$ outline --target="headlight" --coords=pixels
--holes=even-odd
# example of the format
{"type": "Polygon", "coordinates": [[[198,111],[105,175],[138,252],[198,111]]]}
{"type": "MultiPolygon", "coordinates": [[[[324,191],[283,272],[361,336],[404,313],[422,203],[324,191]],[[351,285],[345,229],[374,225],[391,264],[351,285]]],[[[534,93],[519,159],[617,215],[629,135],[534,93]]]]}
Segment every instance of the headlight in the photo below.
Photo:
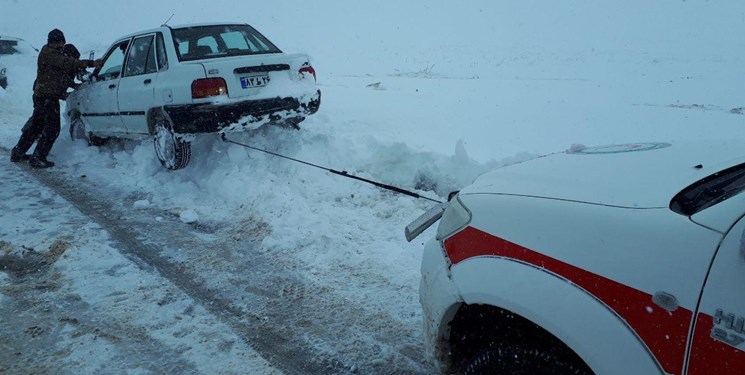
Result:
{"type": "Polygon", "coordinates": [[[444,212],[440,221],[437,231],[436,240],[441,241],[452,235],[465,227],[470,223],[472,216],[471,212],[465,207],[458,196],[457,196],[451,200],[449,206],[444,212]]]}

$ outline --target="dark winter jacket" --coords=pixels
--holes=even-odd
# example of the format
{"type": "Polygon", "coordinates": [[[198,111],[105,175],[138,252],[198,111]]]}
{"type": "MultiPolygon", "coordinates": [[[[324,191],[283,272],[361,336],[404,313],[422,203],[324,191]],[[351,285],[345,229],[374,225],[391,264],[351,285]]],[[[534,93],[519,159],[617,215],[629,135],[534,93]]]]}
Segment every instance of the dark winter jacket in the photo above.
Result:
{"type": "Polygon", "coordinates": [[[93,61],[76,59],[63,55],[63,45],[46,44],[41,50],[38,58],[37,79],[34,88],[34,95],[41,97],[48,97],[64,99],[66,91],[69,86],[69,77],[80,69],[84,69],[92,66],[93,61]]]}

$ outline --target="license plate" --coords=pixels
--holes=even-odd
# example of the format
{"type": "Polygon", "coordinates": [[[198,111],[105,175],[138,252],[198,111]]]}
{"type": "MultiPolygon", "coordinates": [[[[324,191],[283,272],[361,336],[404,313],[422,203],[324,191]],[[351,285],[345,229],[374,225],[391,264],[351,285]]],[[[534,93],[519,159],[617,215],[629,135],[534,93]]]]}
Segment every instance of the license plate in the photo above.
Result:
{"type": "Polygon", "coordinates": [[[266,86],[269,81],[269,75],[261,75],[259,76],[241,77],[240,79],[242,88],[246,89],[250,88],[261,87],[266,86]]]}

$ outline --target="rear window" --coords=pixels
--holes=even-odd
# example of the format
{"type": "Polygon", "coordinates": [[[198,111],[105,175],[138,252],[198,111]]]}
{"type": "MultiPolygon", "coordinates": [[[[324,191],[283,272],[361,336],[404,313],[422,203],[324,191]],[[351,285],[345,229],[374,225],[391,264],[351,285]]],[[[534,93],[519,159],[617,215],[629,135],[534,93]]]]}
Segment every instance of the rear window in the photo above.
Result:
{"type": "Polygon", "coordinates": [[[689,186],[676,195],[671,202],[670,207],[673,211],[683,215],[689,216],[722,202],[742,192],[745,188],[745,164],[742,164],[723,170],[707,177],[689,186]]]}
{"type": "Polygon", "coordinates": [[[220,25],[216,26],[202,26],[172,29],[172,34],[179,61],[186,61],[215,58],[230,56],[262,54],[273,53],[280,53],[281,51],[260,33],[248,25],[220,25]]]}
{"type": "Polygon", "coordinates": [[[0,55],[5,55],[16,54],[20,52],[17,48],[18,42],[14,40],[4,40],[0,39],[0,55]]]}

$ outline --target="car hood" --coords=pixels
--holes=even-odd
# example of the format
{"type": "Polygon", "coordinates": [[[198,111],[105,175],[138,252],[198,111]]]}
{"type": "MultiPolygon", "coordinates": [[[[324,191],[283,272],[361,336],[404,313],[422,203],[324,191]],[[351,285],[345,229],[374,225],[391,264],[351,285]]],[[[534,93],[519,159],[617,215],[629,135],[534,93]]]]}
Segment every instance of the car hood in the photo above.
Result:
{"type": "Polygon", "coordinates": [[[477,178],[473,184],[463,189],[460,194],[506,194],[576,201],[597,204],[633,208],[657,208],[668,207],[672,198],[684,188],[701,179],[728,167],[745,162],[745,141],[728,141],[692,141],[639,143],[591,147],[574,146],[569,150],[506,166],[484,174],[477,178]]]}

